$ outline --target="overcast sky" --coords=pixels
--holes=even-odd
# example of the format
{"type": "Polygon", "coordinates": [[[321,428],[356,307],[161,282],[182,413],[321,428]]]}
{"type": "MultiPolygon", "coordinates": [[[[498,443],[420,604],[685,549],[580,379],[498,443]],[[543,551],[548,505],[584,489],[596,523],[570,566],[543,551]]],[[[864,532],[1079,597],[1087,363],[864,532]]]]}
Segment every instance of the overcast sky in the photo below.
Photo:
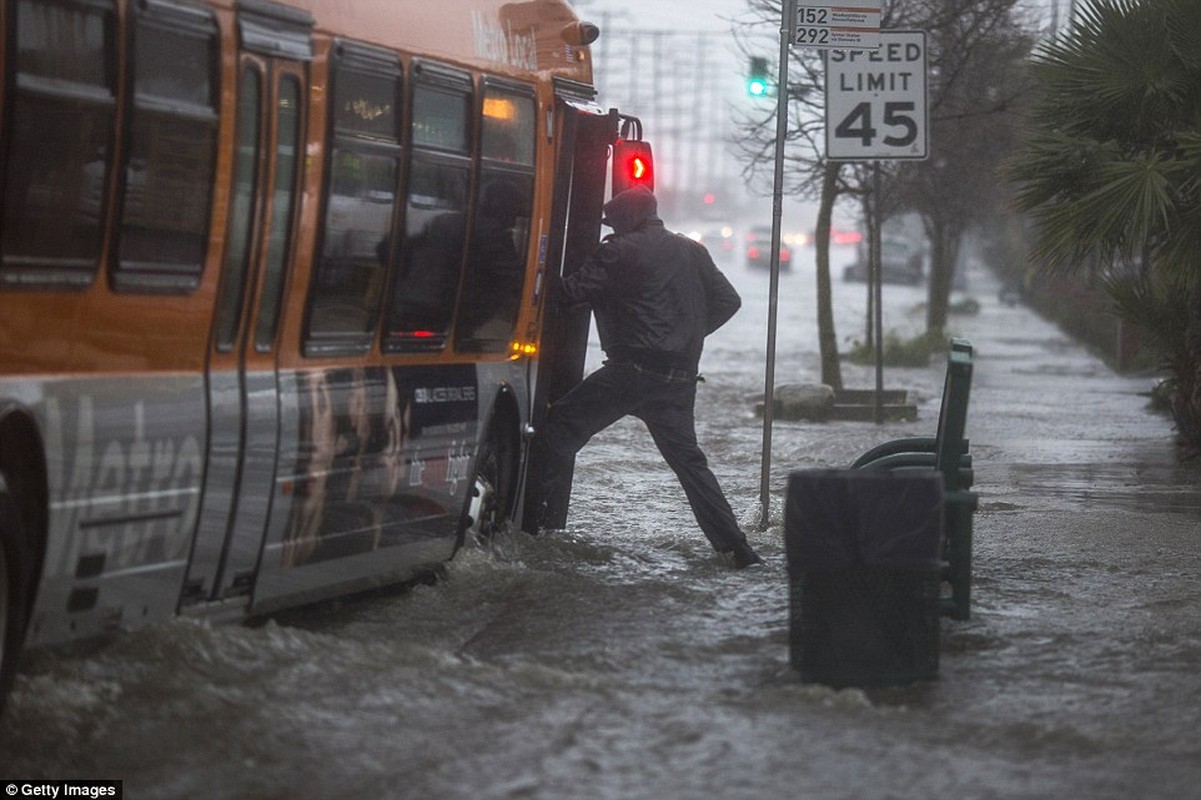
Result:
{"type": "MultiPolygon", "coordinates": [[[[599,24],[607,13],[624,28],[635,23],[650,29],[711,30],[729,30],[731,18],[746,17],[748,4],[746,0],[573,0],[573,5],[581,15],[599,24]]],[[[1025,0],[1024,5],[1037,11],[1048,22],[1053,16],[1060,25],[1066,24],[1076,0],[1025,0]]],[[[775,38],[778,28],[765,33],[775,38]]]]}
{"type": "Polygon", "coordinates": [[[574,5],[580,14],[599,24],[605,14],[612,15],[615,24],[619,22],[622,28],[635,25],[649,29],[713,30],[727,30],[730,25],[728,19],[743,14],[747,6],[745,0],[575,0],[574,5]]]}

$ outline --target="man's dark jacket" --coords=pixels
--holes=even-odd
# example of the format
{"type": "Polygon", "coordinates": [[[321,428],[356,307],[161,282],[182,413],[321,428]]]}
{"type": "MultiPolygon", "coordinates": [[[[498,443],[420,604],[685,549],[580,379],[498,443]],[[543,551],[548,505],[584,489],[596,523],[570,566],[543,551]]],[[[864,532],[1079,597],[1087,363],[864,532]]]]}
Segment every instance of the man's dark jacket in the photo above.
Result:
{"type": "Polygon", "coordinates": [[[595,314],[602,347],[611,361],[637,363],[652,369],[697,370],[705,336],[719,328],[741,307],[740,297],[700,243],[668,231],[656,215],[655,197],[644,189],[631,189],[619,194],[605,206],[605,222],[613,227],[615,234],[607,238],[584,266],[562,280],[563,299],[569,304],[590,303],[595,314]]]}

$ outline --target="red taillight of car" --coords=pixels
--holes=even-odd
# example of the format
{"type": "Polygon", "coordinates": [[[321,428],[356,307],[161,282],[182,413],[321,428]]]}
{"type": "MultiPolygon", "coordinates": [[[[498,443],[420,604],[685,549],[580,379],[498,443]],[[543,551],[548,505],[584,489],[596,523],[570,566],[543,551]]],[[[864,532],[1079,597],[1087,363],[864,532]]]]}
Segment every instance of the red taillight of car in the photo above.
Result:
{"type": "Polygon", "coordinates": [[[759,258],[760,253],[758,247],[754,246],[748,247],[747,254],[748,258],[755,259],[759,258]]]}
{"type": "Polygon", "coordinates": [[[789,261],[791,256],[790,250],[785,249],[780,250],[779,260],[782,262],[789,261]]]}

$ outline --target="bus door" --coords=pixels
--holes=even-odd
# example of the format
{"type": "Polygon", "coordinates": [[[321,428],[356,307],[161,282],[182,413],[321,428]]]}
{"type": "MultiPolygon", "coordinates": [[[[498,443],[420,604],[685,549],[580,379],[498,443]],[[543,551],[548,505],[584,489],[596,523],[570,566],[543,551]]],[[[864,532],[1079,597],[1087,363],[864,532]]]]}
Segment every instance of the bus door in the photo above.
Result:
{"type": "MultiPolygon", "coordinates": [[[[556,78],[556,109],[558,153],[546,271],[565,276],[581,266],[599,243],[609,149],[615,138],[614,120],[593,101],[595,91],[589,86],[556,78]]],[[[539,357],[531,418],[535,431],[544,419],[548,406],[582,380],[591,318],[588,308],[561,309],[550,297],[543,299],[544,320],[539,347],[539,357]]],[[[533,461],[529,462],[521,526],[527,531],[536,532],[541,501],[538,477],[543,466],[533,461]]],[[[551,505],[542,523],[561,528],[567,520],[568,495],[550,499],[551,505]]],[[[542,280],[542,285],[556,286],[558,282],[542,280]]]]}
{"type": "Polygon", "coordinates": [[[277,336],[292,251],[303,160],[303,122],[306,117],[307,65],[312,55],[309,15],[262,2],[239,5],[239,56],[236,117],[229,217],[208,374],[209,443],[204,501],[181,605],[250,597],[269,516],[277,461],[280,407],[277,377],[277,336]]]}

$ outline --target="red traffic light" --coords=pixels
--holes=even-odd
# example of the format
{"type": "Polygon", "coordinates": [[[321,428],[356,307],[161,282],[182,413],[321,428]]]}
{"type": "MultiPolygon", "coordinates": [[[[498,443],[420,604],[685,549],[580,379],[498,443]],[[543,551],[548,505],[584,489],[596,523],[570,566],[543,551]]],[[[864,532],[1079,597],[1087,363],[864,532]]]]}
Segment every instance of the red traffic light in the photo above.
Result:
{"type": "Polygon", "coordinates": [[[654,169],[651,145],[647,141],[618,139],[614,144],[612,170],[612,190],[614,195],[636,186],[642,186],[649,190],[654,191],[654,169]]]}

